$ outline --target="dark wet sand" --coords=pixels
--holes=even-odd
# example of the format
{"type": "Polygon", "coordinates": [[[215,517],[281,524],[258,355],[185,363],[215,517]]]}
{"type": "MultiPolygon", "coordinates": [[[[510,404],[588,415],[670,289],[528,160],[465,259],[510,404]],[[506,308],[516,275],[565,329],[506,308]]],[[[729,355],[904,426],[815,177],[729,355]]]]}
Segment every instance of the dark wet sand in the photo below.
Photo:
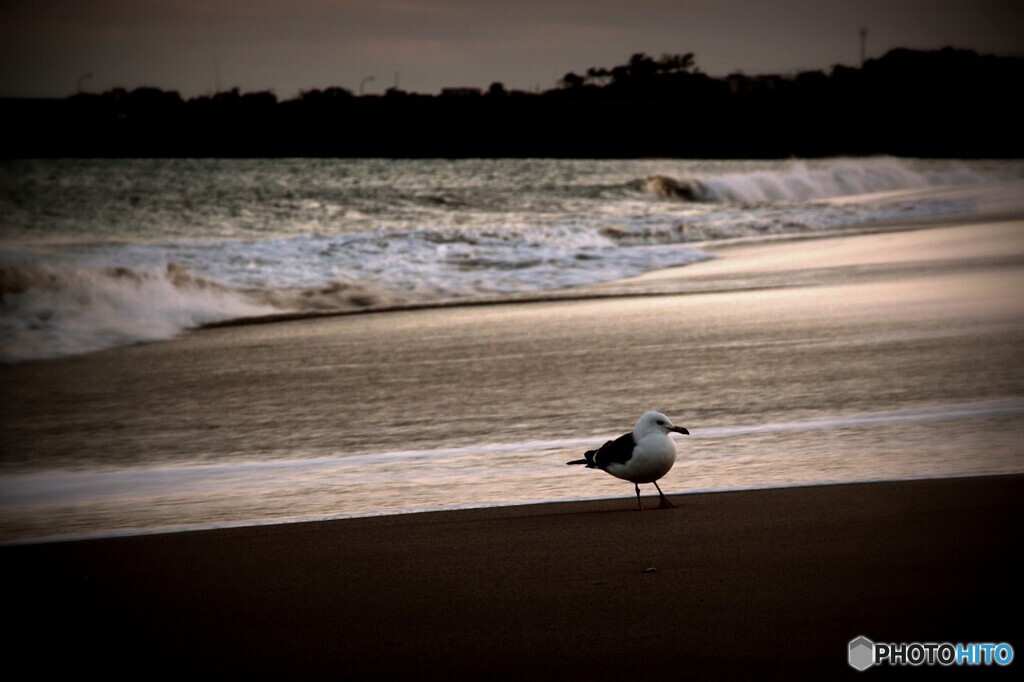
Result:
{"type": "Polygon", "coordinates": [[[846,643],[860,634],[877,641],[1005,641],[1024,652],[1024,626],[1020,617],[1023,475],[675,496],[676,510],[635,512],[627,499],[397,516],[0,548],[5,574],[5,616],[17,628],[5,647],[8,668],[20,663],[47,678],[58,672],[134,678],[223,679],[223,675],[281,679],[370,679],[382,674],[478,679],[482,676],[552,679],[794,677],[823,679],[854,672],[846,663],[846,643]]]}

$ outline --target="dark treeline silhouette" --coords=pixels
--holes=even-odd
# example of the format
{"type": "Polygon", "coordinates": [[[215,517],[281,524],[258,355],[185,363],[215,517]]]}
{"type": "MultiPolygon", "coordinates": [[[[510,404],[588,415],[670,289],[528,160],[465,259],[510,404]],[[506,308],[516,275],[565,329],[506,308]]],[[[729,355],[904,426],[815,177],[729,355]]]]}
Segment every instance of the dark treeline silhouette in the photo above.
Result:
{"type": "Polygon", "coordinates": [[[0,100],[0,115],[4,123],[4,156],[198,156],[571,157],[681,157],[768,158],[879,154],[931,157],[1024,157],[1017,96],[1024,81],[1024,59],[980,55],[973,51],[948,48],[929,52],[896,49],[857,68],[841,67],[786,76],[707,76],[697,69],[693,54],[651,56],[636,53],[623,65],[566,74],[554,89],[539,93],[509,91],[499,82],[486,89],[451,88],[434,97],[391,89],[383,95],[359,96],[339,87],[308,91],[282,102],[271,92],[241,93],[237,90],[185,100],[177,93],[148,88],[76,95],[62,100],[0,100]]]}

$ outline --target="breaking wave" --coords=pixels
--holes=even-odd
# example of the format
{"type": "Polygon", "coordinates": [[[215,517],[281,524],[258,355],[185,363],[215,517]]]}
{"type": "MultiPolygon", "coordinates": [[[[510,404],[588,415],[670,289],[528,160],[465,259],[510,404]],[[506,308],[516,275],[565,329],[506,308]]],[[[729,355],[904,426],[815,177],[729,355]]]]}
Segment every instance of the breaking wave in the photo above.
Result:
{"type": "Polygon", "coordinates": [[[953,165],[938,169],[919,169],[899,159],[881,157],[865,159],[837,159],[816,163],[793,161],[781,168],[761,169],[679,178],[666,175],[655,175],[631,184],[646,193],[660,198],[696,202],[754,204],[789,202],[806,202],[841,197],[985,182],[997,178],[964,165],[953,165]]]}
{"type": "Polygon", "coordinates": [[[614,239],[596,234],[570,243],[489,233],[463,234],[428,230],[396,235],[365,233],[330,238],[300,237],[255,242],[243,241],[198,242],[191,244],[133,246],[132,256],[151,265],[112,265],[125,254],[107,245],[91,254],[41,261],[37,255],[7,254],[0,264],[0,362],[6,363],[79,354],[132,344],[171,339],[184,331],[223,322],[284,315],[350,312],[413,304],[426,305],[484,297],[495,300],[547,290],[561,289],[638,274],[651,269],[689,263],[709,257],[702,251],[681,247],[661,249],[621,248],[614,239]],[[168,257],[173,254],[204,269],[203,277],[168,257]]]}
{"type": "Polygon", "coordinates": [[[238,290],[195,275],[173,262],[162,267],[134,268],[116,266],[100,267],[61,267],[37,264],[0,266],[0,363],[73,355],[143,342],[172,339],[182,331],[221,321],[279,313],[286,310],[318,311],[355,309],[379,303],[381,299],[366,288],[341,282],[331,282],[313,289],[238,290]]]}

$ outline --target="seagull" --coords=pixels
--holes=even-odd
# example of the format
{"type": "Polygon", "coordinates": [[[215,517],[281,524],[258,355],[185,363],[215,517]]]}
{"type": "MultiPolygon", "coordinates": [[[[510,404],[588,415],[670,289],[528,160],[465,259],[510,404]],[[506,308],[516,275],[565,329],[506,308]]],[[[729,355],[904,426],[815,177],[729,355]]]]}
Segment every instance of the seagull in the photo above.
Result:
{"type": "Polygon", "coordinates": [[[660,496],[659,508],[670,508],[674,506],[664,495],[656,482],[673,467],[676,457],[676,445],[668,434],[674,432],[689,435],[688,429],[676,425],[664,414],[649,410],[642,415],[631,432],[609,441],[599,448],[584,453],[585,458],[567,462],[568,465],[584,465],[588,468],[600,469],[614,476],[634,483],[639,507],[643,511],[639,483],[654,483],[660,496]]]}

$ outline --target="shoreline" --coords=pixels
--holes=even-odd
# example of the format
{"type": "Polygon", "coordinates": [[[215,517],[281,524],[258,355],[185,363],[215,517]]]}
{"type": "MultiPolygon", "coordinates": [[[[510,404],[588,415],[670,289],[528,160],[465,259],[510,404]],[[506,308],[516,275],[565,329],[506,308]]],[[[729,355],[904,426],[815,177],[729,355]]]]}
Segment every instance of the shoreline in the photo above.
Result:
{"type": "MultiPolygon", "coordinates": [[[[54,536],[17,538],[0,541],[0,548],[101,541],[123,538],[234,530],[255,529],[271,526],[317,523],[335,523],[357,520],[416,515],[485,512],[489,510],[515,510],[520,508],[525,513],[527,508],[595,504],[621,507],[620,511],[631,509],[635,497],[628,495],[610,495],[605,496],[501,502],[420,508],[396,511],[373,511],[268,519],[254,519],[223,523],[212,522],[175,526],[100,531],[54,536]]],[[[764,483],[730,487],[691,489],[665,493],[678,501],[693,496],[744,493],[811,488],[827,488],[839,486],[923,482],[1010,476],[1024,476],[1024,472],[925,474],[892,478],[867,478],[860,480],[832,480],[785,483],[764,483]]],[[[642,494],[646,510],[656,501],[655,496],[642,494]]]]}
{"type": "Polygon", "coordinates": [[[0,548],[16,630],[11,651],[25,662],[47,660],[46,670],[102,671],[109,677],[246,674],[263,679],[285,675],[319,679],[387,673],[465,678],[488,675],[611,679],[633,673],[701,676],[832,677],[847,669],[846,644],[861,634],[876,641],[1008,642],[1020,652],[1024,628],[1009,610],[1021,599],[1021,526],[1024,475],[854,484],[674,496],[677,509],[639,512],[616,500],[478,509],[0,548]]]}

